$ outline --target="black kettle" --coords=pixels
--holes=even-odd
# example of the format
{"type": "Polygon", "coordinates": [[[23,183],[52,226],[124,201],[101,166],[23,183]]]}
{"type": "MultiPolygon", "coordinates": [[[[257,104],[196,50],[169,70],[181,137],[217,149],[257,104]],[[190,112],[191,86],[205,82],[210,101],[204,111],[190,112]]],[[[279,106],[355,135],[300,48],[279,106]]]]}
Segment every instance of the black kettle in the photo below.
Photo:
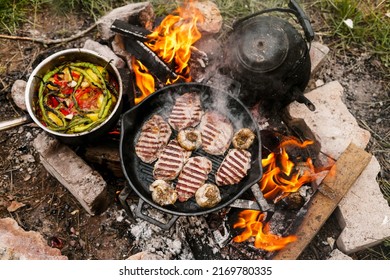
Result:
{"type": "Polygon", "coordinates": [[[310,44],[314,37],[314,32],[307,17],[299,6],[294,0],[290,0],[287,8],[273,8],[260,11],[235,22],[233,30],[229,35],[225,49],[226,56],[227,70],[232,79],[239,82],[241,86],[239,97],[246,106],[252,106],[261,100],[268,100],[281,106],[285,106],[294,101],[306,104],[309,109],[314,111],[315,107],[303,94],[310,78],[311,69],[310,50],[310,44]],[[304,36],[288,21],[277,16],[263,15],[272,12],[279,12],[292,14],[298,21],[304,32],[304,36]]]}

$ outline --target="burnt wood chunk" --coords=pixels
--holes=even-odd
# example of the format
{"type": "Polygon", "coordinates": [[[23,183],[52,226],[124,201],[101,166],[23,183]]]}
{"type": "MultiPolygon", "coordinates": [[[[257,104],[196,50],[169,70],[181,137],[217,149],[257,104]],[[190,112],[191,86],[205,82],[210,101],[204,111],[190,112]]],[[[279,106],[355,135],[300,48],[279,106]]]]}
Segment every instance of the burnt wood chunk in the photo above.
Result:
{"type": "Polygon", "coordinates": [[[142,42],[131,38],[125,38],[125,47],[128,52],[132,54],[161,82],[166,83],[168,79],[176,79],[177,75],[174,71],[170,69],[168,65],[159,57],[148,47],[142,42]]]}
{"type": "Polygon", "coordinates": [[[110,173],[114,176],[118,178],[122,178],[124,177],[122,169],[120,163],[120,157],[117,144],[108,142],[108,143],[97,145],[91,145],[86,147],[82,154],[83,158],[88,162],[96,166],[100,167],[100,169],[110,173]]]}
{"type": "Polygon", "coordinates": [[[132,38],[139,41],[144,42],[148,40],[148,35],[152,32],[146,29],[146,28],[131,24],[121,20],[116,19],[112,24],[110,28],[113,31],[117,33],[127,37],[132,38]]]}

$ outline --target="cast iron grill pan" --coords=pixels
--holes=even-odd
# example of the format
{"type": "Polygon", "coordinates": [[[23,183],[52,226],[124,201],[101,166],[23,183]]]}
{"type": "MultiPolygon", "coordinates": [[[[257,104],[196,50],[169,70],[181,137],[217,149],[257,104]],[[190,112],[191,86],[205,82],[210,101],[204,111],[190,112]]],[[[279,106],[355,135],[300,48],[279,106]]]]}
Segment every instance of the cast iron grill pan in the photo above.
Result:
{"type": "MultiPolygon", "coordinates": [[[[176,215],[200,215],[210,213],[218,210],[229,205],[249,188],[260,180],[262,175],[261,160],[261,152],[260,133],[257,125],[248,109],[237,99],[228,93],[216,89],[203,84],[195,83],[184,83],[182,84],[176,84],[162,88],[148,97],[135,107],[127,111],[122,118],[120,149],[121,163],[124,174],[130,186],[139,196],[143,200],[154,207],[164,212],[176,215]],[[220,187],[222,200],[219,204],[211,208],[201,208],[196,202],[194,197],[185,202],[177,202],[173,205],[163,207],[157,204],[152,200],[149,185],[154,181],[153,174],[154,163],[148,164],[141,161],[135,153],[135,145],[142,126],[153,114],[160,114],[166,121],[177,97],[187,92],[194,92],[200,94],[202,107],[204,111],[211,110],[216,110],[230,119],[233,124],[234,132],[243,127],[251,128],[256,133],[256,139],[250,149],[252,157],[251,162],[251,167],[248,171],[248,174],[238,184],[220,187]]],[[[201,149],[196,150],[198,151],[193,151],[191,156],[204,156],[211,160],[213,166],[208,178],[208,182],[215,183],[215,175],[218,168],[226,155],[216,156],[208,154],[201,149]]],[[[176,138],[177,132],[172,129],[172,135],[170,139],[176,138]]],[[[177,178],[173,183],[177,183],[177,178]]]]}

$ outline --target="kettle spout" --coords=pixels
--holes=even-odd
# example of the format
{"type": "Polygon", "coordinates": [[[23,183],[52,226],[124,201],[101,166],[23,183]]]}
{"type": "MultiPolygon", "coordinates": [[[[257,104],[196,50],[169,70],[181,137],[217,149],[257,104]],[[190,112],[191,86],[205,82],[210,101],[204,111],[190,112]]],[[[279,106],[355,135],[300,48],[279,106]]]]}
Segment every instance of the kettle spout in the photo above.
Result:
{"type": "Polygon", "coordinates": [[[299,88],[295,87],[293,89],[293,93],[294,99],[298,102],[307,106],[309,110],[314,111],[316,110],[316,108],[314,104],[307,98],[304,96],[303,92],[298,89],[299,88]]]}

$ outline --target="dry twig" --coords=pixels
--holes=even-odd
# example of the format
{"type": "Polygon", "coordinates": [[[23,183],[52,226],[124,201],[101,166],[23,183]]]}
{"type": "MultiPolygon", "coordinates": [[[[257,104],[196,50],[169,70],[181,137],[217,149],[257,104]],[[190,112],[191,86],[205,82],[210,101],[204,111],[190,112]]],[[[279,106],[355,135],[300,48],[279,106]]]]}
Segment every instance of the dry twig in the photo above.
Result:
{"type": "Polygon", "coordinates": [[[0,34],[0,39],[20,40],[25,41],[31,41],[36,43],[40,43],[45,45],[49,45],[63,43],[69,42],[79,38],[83,36],[94,29],[97,25],[97,23],[94,23],[93,25],[86,29],[74,35],[67,38],[57,39],[46,39],[29,37],[15,36],[3,34],[0,34]]]}

